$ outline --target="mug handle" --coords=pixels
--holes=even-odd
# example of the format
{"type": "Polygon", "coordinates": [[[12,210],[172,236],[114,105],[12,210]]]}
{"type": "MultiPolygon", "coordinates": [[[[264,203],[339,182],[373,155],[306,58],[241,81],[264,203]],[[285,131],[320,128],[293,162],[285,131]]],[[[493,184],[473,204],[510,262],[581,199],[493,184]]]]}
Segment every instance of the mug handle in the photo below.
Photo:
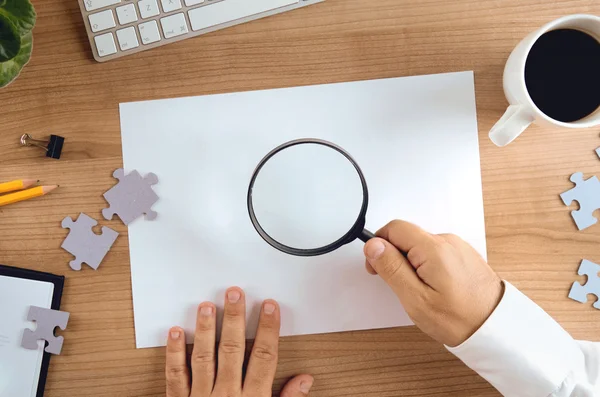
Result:
{"type": "Polygon", "coordinates": [[[525,106],[519,105],[510,105],[502,117],[492,128],[489,133],[489,136],[493,143],[500,147],[506,146],[519,136],[534,120],[534,116],[525,106]]]}

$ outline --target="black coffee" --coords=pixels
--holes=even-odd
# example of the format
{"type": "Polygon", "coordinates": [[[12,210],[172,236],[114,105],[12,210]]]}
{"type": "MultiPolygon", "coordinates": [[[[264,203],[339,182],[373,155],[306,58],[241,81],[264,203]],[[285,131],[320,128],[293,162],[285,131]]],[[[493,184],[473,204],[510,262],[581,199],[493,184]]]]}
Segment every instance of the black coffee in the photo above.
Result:
{"type": "Polygon", "coordinates": [[[600,107],[600,42],[593,37],[581,31],[570,29],[562,29],[545,33],[534,44],[527,58],[525,70],[525,81],[530,96],[538,108],[549,117],[562,122],[572,122],[586,117],[600,107]]]}

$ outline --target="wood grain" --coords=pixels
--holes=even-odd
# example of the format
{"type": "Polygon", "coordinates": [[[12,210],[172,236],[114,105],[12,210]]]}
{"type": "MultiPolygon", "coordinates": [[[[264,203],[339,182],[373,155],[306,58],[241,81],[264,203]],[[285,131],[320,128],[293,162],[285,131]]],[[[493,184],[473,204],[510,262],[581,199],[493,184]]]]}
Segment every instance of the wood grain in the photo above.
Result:
{"type": "MultiPolygon", "coordinates": [[[[565,298],[583,257],[600,263],[600,225],[579,233],[557,195],[572,186],[568,179],[570,173],[600,174],[600,162],[593,150],[600,145],[599,128],[571,132],[535,126],[510,146],[499,150],[487,138],[487,132],[506,108],[501,79],[505,59],[518,41],[533,29],[557,17],[572,13],[600,13],[600,4],[595,0],[573,0],[554,2],[543,0],[336,0],[185,41],[104,64],[94,62],[76,1],[34,0],[39,19],[34,31],[33,59],[14,83],[0,92],[0,181],[29,176],[62,187],[46,197],[0,208],[0,263],[68,275],[63,308],[72,313],[63,356],[53,358],[46,396],[164,396],[163,349],[135,350],[127,230],[118,221],[100,222],[123,233],[99,271],[71,272],[67,266],[71,256],[59,248],[67,232],[60,227],[61,218],[84,212],[101,220],[100,211],[105,205],[101,194],[114,183],[110,172],[122,165],[118,103],[129,101],[465,70],[475,70],[489,260],[495,269],[540,304],[577,338],[597,339],[600,334],[600,312],[565,298]],[[26,131],[37,137],[57,133],[67,138],[62,161],[47,160],[35,149],[18,147],[18,137],[26,131]]],[[[316,375],[313,396],[498,396],[488,384],[414,327],[377,331],[283,338],[276,392],[289,376],[305,371],[316,375]]]]}

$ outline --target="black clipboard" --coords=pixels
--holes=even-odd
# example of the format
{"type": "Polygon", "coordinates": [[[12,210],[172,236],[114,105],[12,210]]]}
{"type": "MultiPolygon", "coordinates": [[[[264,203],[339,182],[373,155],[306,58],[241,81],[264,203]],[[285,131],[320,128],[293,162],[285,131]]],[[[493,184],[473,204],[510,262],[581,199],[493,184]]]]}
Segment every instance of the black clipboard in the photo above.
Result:
{"type": "MultiPolygon", "coordinates": [[[[63,292],[65,277],[31,270],[6,266],[0,264],[0,276],[5,276],[17,278],[33,280],[54,283],[54,289],[51,306],[52,310],[59,310],[63,292]]],[[[47,378],[51,354],[44,352],[36,396],[39,397],[43,397],[46,382],[47,378]]]]}

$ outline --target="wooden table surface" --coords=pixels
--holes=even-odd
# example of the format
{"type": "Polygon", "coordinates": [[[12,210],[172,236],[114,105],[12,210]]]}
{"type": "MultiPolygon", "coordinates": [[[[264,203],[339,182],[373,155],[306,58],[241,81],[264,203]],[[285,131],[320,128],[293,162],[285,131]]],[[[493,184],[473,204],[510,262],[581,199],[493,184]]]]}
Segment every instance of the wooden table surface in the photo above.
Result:
{"type": "MultiPolygon", "coordinates": [[[[67,232],[59,226],[62,218],[84,212],[100,220],[105,203],[101,194],[114,183],[110,173],[122,165],[118,106],[119,102],[467,70],[475,71],[489,261],[495,270],[530,296],[577,338],[592,339],[600,336],[600,312],[566,298],[582,257],[600,263],[600,224],[578,233],[558,194],[572,187],[568,176],[575,171],[600,175],[600,161],[593,150],[600,145],[600,128],[572,131],[533,127],[508,148],[495,148],[486,134],[507,106],[502,91],[502,70],[508,54],[522,37],[548,21],[569,13],[600,13],[598,0],[549,1],[545,0],[333,0],[103,64],[94,62],[76,0],[33,0],[38,13],[32,60],[15,82],[0,91],[0,181],[29,176],[62,187],[49,196],[0,208],[0,263],[67,275],[62,309],[72,313],[62,356],[53,357],[46,392],[48,397],[89,396],[164,396],[164,349],[135,350],[127,230],[118,220],[100,222],[123,233],[99,271],[72,272],[67,265],[72,256],[59,248],[67,232]],[[56,133],[67,138],[62,160],[45,159],[38,150],[18,147],[18,138],[26,131],[37,137],[56,133]]],[[[316,382],[311,396],[498,396],[489,385],[415,327],[397,329],[283,338],[275,393],[290,375],[306,371],[315,375],[316,382]]]]}

